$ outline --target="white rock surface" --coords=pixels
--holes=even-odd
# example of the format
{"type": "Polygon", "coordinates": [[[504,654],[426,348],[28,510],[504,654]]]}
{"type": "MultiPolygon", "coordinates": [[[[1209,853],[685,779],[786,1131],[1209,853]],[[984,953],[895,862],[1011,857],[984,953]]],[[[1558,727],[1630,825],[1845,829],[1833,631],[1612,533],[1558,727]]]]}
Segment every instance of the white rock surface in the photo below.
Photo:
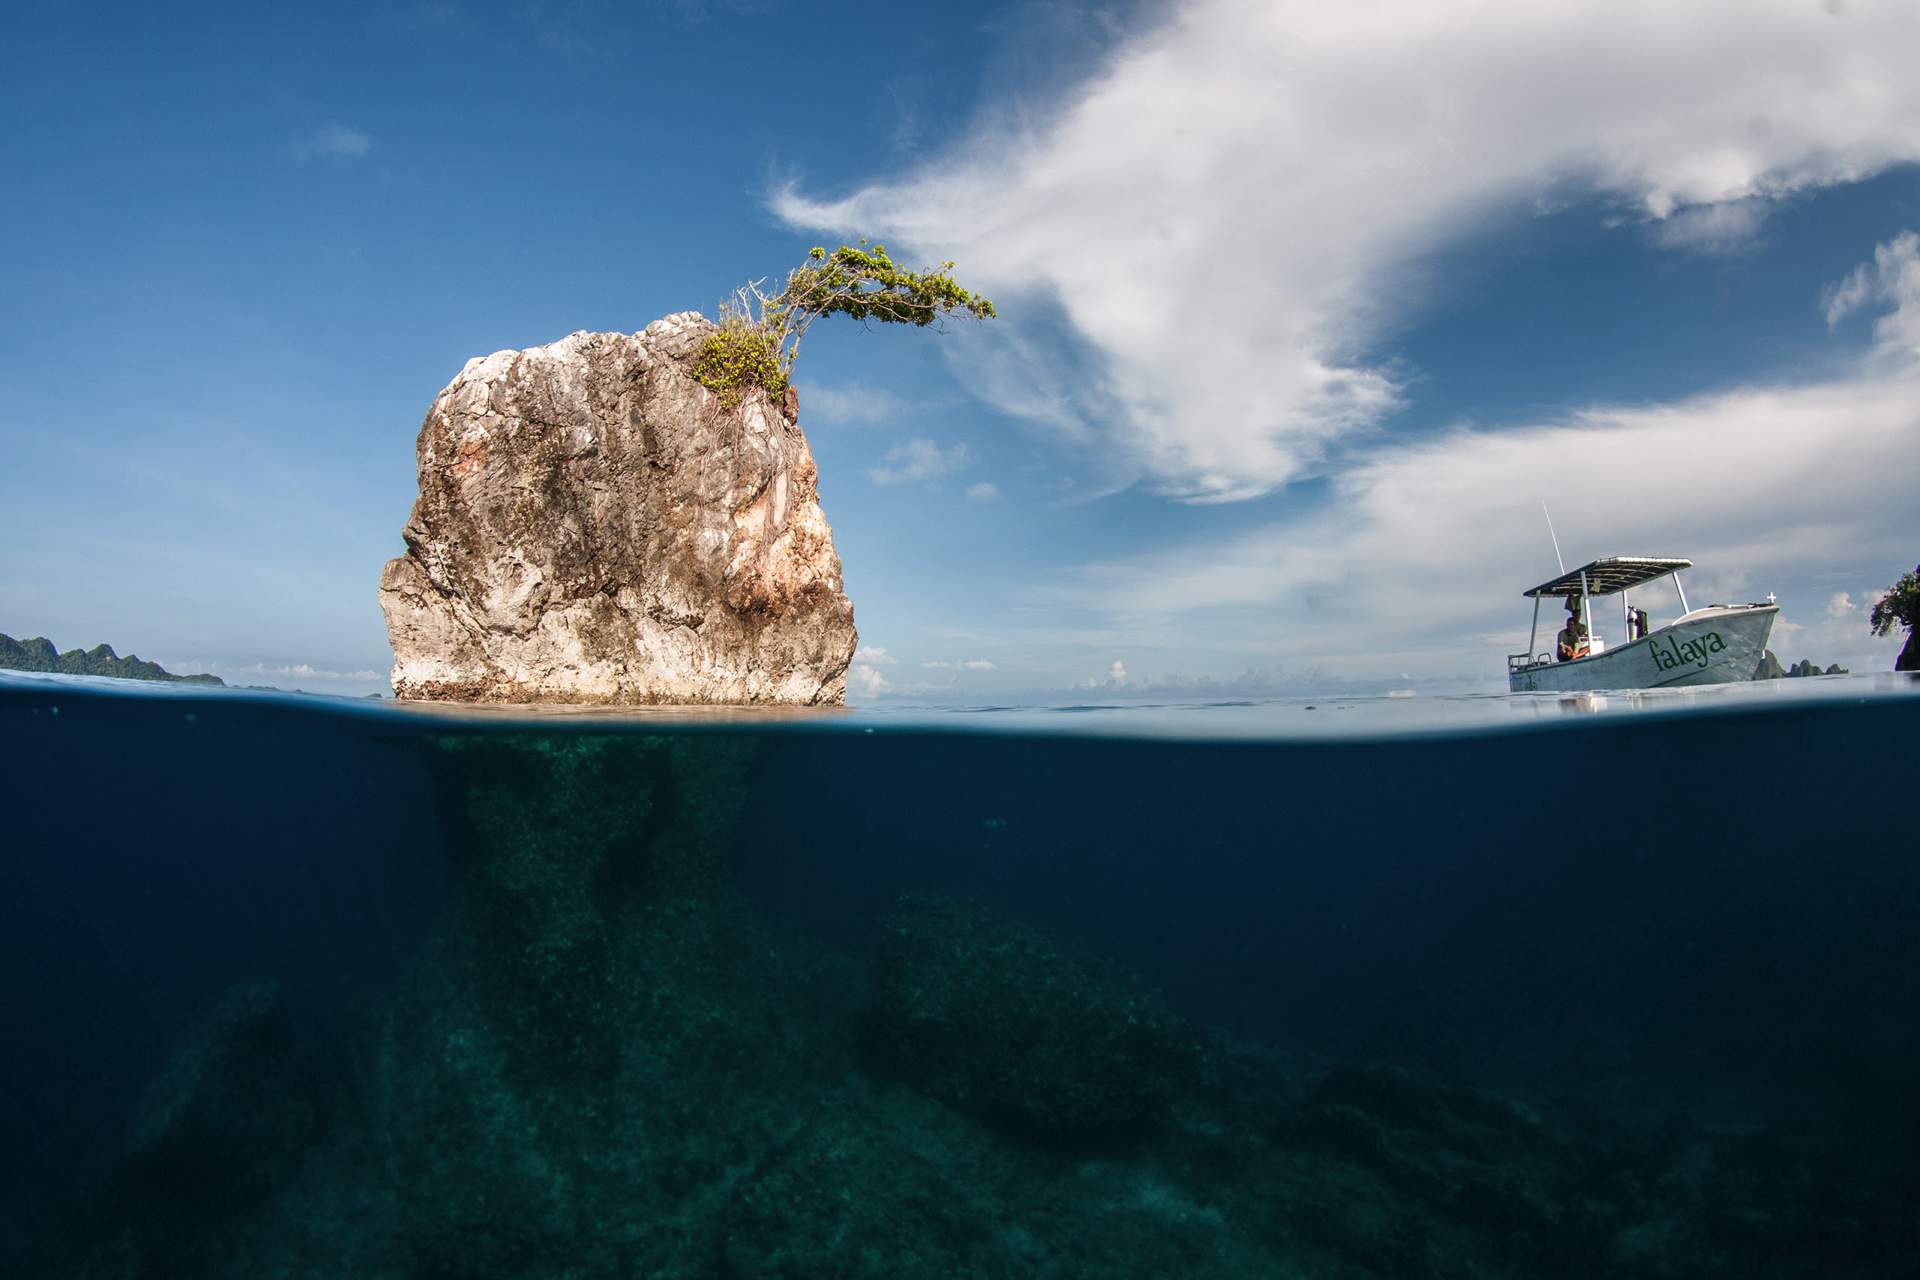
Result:
{"type": "Polygon", "coordinates": [[[781,405],[753,387],[730,409],[689,375],[692,359],[713,326],[692,312],[665,317],[638,334],[576,333],[546,346],[472,359],[434,401],[417,440],[419,496],[404,530],[407,553],[385,565],[379,592],[396,660],[391,679],[399,697],[501,702],[838,704],[844,702],[846,673],[858,640],[832,536],[819,502],[817,470],[790,391],[781,405]]]}

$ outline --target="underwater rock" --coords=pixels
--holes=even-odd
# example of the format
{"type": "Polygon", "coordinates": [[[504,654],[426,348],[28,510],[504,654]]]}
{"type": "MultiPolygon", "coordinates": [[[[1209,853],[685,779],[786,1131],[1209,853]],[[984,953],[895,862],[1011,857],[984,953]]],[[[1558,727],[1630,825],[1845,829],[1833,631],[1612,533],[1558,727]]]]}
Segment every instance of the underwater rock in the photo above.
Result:
{"type": "Polygon", "coordinates": [[[1491,1092],[1438,1084],[1389,1067],[1344,1065],[1331,1070],[1298,1120],[1301,1133],[1375,1169],[1398,1187],[1473,1221],[1550,1236],[1562,1230],[1559,1186],[1566,1178],[1549,1176],[1562,1158],[1560,1145],[1537,1116],[1517,1102],[1491,1092]]]}
{"type": "Polygon", "coordinates": [[[1070,951],[1042,934],[976,906],[930,897],[907,897],[883,923],[875,986],[874,1050],[889,1069],[930,1096],[1025,1132],[1056,1138],[1097,1139],[1135,1131],[1155,1119],[1196,1070],[1197,1051],[1186,1029],[1157,994],[1112,964],[1070,951]]]}
{"type": "Polygon", "coordinates": [[[278,1178],[312,1135],[318,1111],[308,1091],[287,1009],[277,984],[262,982],[234,987],[176,1046],[165,1069],[145,1095],[135,1116],[128,1161],[139,1180],[168,1195],[227,1198],[241,1191],[263,1189],[278,1178]]]}
{"type": "Polygon", "coordinates": [[[994,1239],[979,1224],[1008,1216],[1008,1205],[997,1203],[991,1181],[951,1153],[949,1137],[922,1116],[878,1114],[836,1098],[811,1117],[792,1139],[771,1150],[732,1194],[725,1215],[726,1274],[748,1280],[820,1275],[843,1280],[904,1280],[995,1273],[981,1268],[996,1252],[994,1239]]]}
{"type": "Polygon", "coordinates": [[[714,328],[695,312],[658,320],[639,334],[578,333],[546,346],[472,359],[433,402],[417,444],[419,495],[403,532],[408,551],[384,567],[379,594],[396,660],[391,679],[400,697],[504,702],[841,704],[857,635],[832,536],[819,502],[817,468],[789,397],[777,402],[751,387],[729,403],[691,377],[692,360],[714,328]]]}
{"type": "Polygon", "coordinates": [[[494,1012],[518,1011],[514,1042],[549,1046],[561,1066],[588,1068],[615,1051],[623,1029],[608,1007],[620,949],[632,946],[632,912],[684,899],[700,904],[731,892],[731,855],[757,748],[753,738],[613,734],[441,736],[423,742],[456,875],[450,937],[485,943],[467,969],[488,979],[500,997],[494,1012]]]}
{"type": "Polygon", "coordinates": [[[250,1215],[295,1177],[308,1150],[323,1131],[321,1109],[278,985],[262,981],[233,988],[180,1038],[163,1070],[138,1104],[125,1158],[96,1203],[56,1226],[37,1251],[46,1255],[27,1274],[149,1280],[178,1276],[216,1275],[250,1215]]]}

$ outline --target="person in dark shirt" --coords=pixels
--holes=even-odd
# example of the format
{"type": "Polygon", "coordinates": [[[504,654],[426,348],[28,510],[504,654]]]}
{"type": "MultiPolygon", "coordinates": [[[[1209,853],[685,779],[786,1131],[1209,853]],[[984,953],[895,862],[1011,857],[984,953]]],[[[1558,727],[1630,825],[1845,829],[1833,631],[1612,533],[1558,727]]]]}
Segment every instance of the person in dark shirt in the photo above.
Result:
{"type": "Polygon", "coordinates": [[[1569,600],[1570,611],[1567,623],[1558,636],[1558,658],[1563,662],[1588,656],[1590,651],[1586,627],[1579,619],[1577,612],[1572,612],[1572,601],[1569,600]]]}

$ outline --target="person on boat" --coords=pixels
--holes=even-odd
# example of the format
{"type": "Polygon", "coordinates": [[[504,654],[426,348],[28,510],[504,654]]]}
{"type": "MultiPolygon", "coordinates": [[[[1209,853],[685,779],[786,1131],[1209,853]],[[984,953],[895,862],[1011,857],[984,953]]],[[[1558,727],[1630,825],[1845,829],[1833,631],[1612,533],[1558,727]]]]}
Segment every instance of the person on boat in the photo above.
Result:
{"type": "Polygon", "coordinates": [[[1590,648],[1587,637],[1587,629],[1575,612],[1570,611],[1566,626],[1558,635],[1558,656],[1560,661],[1564,662],[1589,656],[1590,648]]]}

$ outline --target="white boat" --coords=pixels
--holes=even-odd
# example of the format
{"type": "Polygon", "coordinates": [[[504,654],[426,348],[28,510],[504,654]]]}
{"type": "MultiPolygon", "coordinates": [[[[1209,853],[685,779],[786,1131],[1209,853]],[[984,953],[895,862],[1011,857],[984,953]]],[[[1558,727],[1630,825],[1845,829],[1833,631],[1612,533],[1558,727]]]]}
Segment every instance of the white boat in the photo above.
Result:
{"type": "Polygon", "coordinates": [[[1511,691],[1568,691],[1644,689],[1739,682],[1753,679],[1779,611],[1771,596],[1766,602],[1689,609],[1679,575],[1693,563],[1679,558],[1603,557],[1523,593],[1535,602],[1527,652],[1507,657],[1511,691]],[[1562,661],[1556,652],[1538,652],[1541,600],[1562,599],[1583,620],[1589,641],[1589,654],[1562,661]],[[1670,577],[1683,612],[1672,622],[1654,629],[1647,626],[1644,611],[1634,609],[1629,594],[1634,588],[1670,577]],[[1621,644],[1610,648],[1594,626],[1593,599],[1620,595],[1621,644]]]}

